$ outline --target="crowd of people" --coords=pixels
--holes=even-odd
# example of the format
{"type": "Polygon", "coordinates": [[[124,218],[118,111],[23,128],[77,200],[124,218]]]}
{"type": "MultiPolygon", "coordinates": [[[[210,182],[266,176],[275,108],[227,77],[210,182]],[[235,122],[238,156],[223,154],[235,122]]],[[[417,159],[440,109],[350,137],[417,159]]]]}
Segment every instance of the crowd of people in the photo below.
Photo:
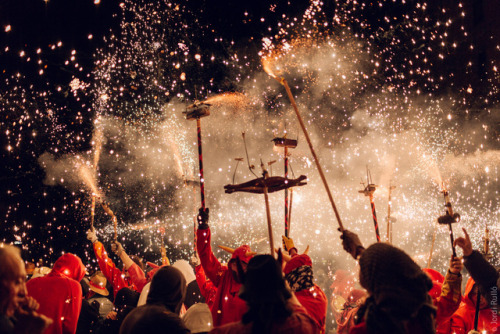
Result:
{"type": "Polygon", "coordinates": [[[312,261],[306,252],[300,253],[291,238],[283,237],[283,246],[273,254],[258,255],[246,244],[235,249],[220,247],[232,254],[227,264],[220,263],[212,251],[208,209],[199,209],[196,245],[197,254],[191,263],[182,259],[171,264],[162,248],[161,266],[148,262],[145,267],[140,257],[127,254],[122,245],[114,239],[110,248],[122,262],[122,270],[111,259],[93,229],[87,231],[87,239],[91,242],[100,269],[89,277],[81,258],[71,253],[63,254],[48,271],[24,262],[19,249],[12,245],[0,244],[0,334],[23,333],[94,333],[98,334],[175,333],[288,333],[390,334],[437,333],[497,333],[499,273],[478,250],[474,250],[466,229],[463,236],[456,239],[454,245],[463,250],[463,258],[452,256],[446,274],[430,268],[421,268],[402,250],[387,243],[379,242],[365,248],[356,234],[347,230],[341,231],[341,240],[344,250],[360,263],[357,281],[351,272],[338,271],[329,297],[316,282],[312,261]],[[329,307],[334,311],[336,329],[327,329],[326,318],[329,307]],[[466,268],[470,277],[462,293],[462,273],[466,268]]]}

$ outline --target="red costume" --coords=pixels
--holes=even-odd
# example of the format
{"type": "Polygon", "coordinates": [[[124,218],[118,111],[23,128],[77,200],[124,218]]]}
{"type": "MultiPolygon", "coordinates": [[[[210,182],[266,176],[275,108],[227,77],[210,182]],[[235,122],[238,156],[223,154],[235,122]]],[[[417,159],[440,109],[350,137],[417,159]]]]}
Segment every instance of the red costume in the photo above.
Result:
{"type": "Polygon", "coordinates": [[[320,287],[312,282],[312,262],[310,258],[307,254],[300,254],[295,253],[287,263],[284,269],[285,276],[300,303],[304,306],[308,313],[317,322],[318,326],[321,330],[321,334],[325,332],[327,307],[328,302],[325,294],[320,287]],[[290,277],[295,273],[297,273],[297,280],[295,285],[290,277]],[[301,279],[308,275],[311,276],[306,279],[307,283],[299,283],[304,281],[301,279]]]}
{"type": "Polygon", "coordinates": [[[353,289],[348,296],[342,308],[342,312],[336,317],[337,329],[337,334],[346,334],[350,333],[350,329],[355,326],[355,321],[356,315],[360,307],[367,295],[366,291],[358,289],[353,289]]]}
{"type": "Polygon", "coordinates": [[[429,291],[429,295],[432,297],[433,303],[437,308],[435,321],[436,323],[436,333],[441,334],[449,333],[451,315],[452,316],[459,306],[461,301],[461,275],[448,272],[445,278],[441,273],[440,273],[433,269],[427,268],[423,269],[432,280],[433,284],[433,288],[429,291]]]}
{"type": "MultiPolygon", "coordinates": [[[[287,334],[301,334],[305,333],[310,334],[315,334],[320,332],[314,319],[308,315],[306,310],[302,307],[297,305],[291,305],[293,312],[284,323],[278,324],[279,323],[274,324],[270,332],[272,334],[276,334],[280,333],[287,334]]],[[[252,323],[244,324],[241,322],[237,322],[213,329],[210,333],[217,334],[248,334],[252,333],[252,323]]]]}
{"type": "Polygon", "coordinates": [[[119,290],[125,287],[129,288],[140,293],[147,282],[144,273],[136,263],[132,264],[128,270],[129,277],[126,277],[125,273],[118,269],[111,259],[108,257],[103,245],[101,242],[97,241],[93,243],[95,255],[98,261],[99,267],[109,283],[113,286],[114,298],[119,290]]]}
{"type": "Polygon", "coordinates": [[[69,253],[65,253],[55,263],[53,268],[48,275],[29,280],[26,285],[28,291],[28,295],[32,296],[40,305],[38,312],[52,319],[53,323],[48,327],[44,333],[48,334],[75,333],[82,303],[82,289],[79,283],[85,274],[85,268],[78,256],[69,253]]]}
{"type": "MultiPolygon", "coordinates": [[[[211,248],[211,233],[209,228],[203,229],[199,228],[197,231],[197,249],[200,261],[207,276],[213,283],[217,290],[211,310],[213,318],[214,327],[241,320],[243,315],[247,310],[247,306],[245,302],[237,296],[242,284],[235,280],[233,271],[226,266],[221,264],[214,255],[211,248]]],[[[238,259],[243,262],[248,263],[252,256],[245,256],[250,250],[249,246],[243,245],[236,249],[233,254],[229,263],[238,259]]]]}
{"type": "MultiPolygon", "coordinates": [[[[469,277],[466,287],[463,300],[458,309],[453,315],[451,319],[451,326],[450,333],[463,334],[467,334],[470,330],[474,329],[475,307],[477,300],[477,293],[471,293],[475,284],[473,279],[469,277]]],[[[487,333],[487,334],[500,332],[500,330],[497,319],[498,316],[495,311],[488,307],[488,303],[485,303],[485,307],[479,310],[478,327],[478,331],[482,333],[487,333]]]]}
{"type": "Polygon", "coordinates": [[[205,298],[205,302],[209,307],[211,309],[214,302],[217,291],[217,289],[214,285],[213,282],[207,279],[205,273],[201,264],[195,267],[196,276],[196,280],[200,290],[201,295],[205,298]]]}

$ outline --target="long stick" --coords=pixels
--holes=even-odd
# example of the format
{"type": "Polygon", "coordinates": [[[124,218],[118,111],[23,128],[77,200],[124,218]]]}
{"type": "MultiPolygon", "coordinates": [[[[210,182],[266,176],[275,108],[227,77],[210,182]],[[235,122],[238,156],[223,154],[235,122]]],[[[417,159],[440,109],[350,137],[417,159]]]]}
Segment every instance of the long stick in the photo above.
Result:
{"type": "Polygon", "coordinates": [[[201,201],[201,205],[204,211],[205,207],[205,191],[204,186],[203,165],[202,145],[201,132],[201,125],[200,118],[196,118],[197,124],[197,132],[198,142],[199,164],[200,186],[201,201]]]}
{"type": "Polygon", "coordinates": [[[266,211],[268,228],[269,239],[270,245],[270,249],[271,253],[270,254],[274,256],[274,246],[273,237],[272,226],[270,210],[269,203],[268,192],[267,187],[264,187],[264,194],[266,207],[266,211]]]}
{"type": "Polygon", "coordinates": [[[95,207],[95,195],[92,195],[91,204],[91,216],[90,229],[93,230],[94,230],[94,225],[95,207]]]}
{"type": "Polygon", "coordinates": [[[377,242],[381,242],[380,232],[379,231],[378,222],[375,209],[375,204],[373,198],[373,196],[370,192],[370,200],[372,215],[373,220],[374,224],[377,241],[377,242]]]}
{"type": "Polygon", "coordinates": [[[114,240],[116,243],[117,239],[117,220],[116,216],[113,215],[113,219],[114,233],[114,240]]]}
{"type": "MultiPolygon", "coordinates": [[[[285,188],[285,236],[289,238],[289,207],[288,192],[288,188],[285,188]]],[[[284,176],[286,180],[288,177],[288,147],[284,146],[284,156],[285,154],[284,163],[284,176]]]]}
{"type": "Polygon", "coordinates": [[[344,228],[339,214],[336,207],[328,185],[322,169],[317,156],[315,152],[310,139],[307,131],[304,124],[299,112],[296,104],[290,89],[285,79],[281,78],[279,81],[285,88],[296,114],[305,137],[307,141],[312,154],[319,172],[324,185],[326,190],[331,204],[333,209],[341,232],[343,232],[344,228]]]}

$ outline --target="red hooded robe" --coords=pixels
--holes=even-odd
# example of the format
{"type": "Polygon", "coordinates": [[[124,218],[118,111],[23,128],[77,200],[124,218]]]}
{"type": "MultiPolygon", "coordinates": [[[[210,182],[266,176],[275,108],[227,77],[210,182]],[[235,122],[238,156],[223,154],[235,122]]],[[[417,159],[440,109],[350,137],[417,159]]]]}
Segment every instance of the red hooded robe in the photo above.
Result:
{"type": "MultiPolygon", "coordinates": [[[[209,228],[207,229],[197,229],[197,249],[200,260],[207,277],[212,281],[217,291],[211,310],[213,318],[214,328],[231,322],[240,321],[243,315],[247,310],[247,306],[245,302],[237,296],[242,284],[237,282],[234,278],[232,270],[229,270],[227,266],[221,264],[214,255],[211,248],[211,233],[209,228]]],[[[231,260],[238,258],[242,261],[247,263],[252,258],[244,255],[251,250],[246,244],[236,249],[232,255],[231,260]]]]}
{"type": "Polygon", "coordinates": [[[45,334],[75,333],[82,303],[82,289],[79,283],[85,274],[85,268],[79,257],[70,253],[66,253],[56,261],[52,270],[49,274],[43,277],[39,277],[29,280],[26,285],[29,295],[33,297],[40,305],[38,312],[52,319],[53,323],[46,329],[45,334]]]}
{"type": "MultiPolygon", "coordinates": [[[[477,299],[476,294],[471,293],[475,283],[473,279],[469,278],[466,287],[463,300],[458,309],[453,315],[451,319],[451,326],[450,333],[463,334],[467,334],[470,330],[474,329],[475,307],[477,299]]],[[[495,311],[488,307],[479,310],[478,331],[485,334],[500,333],[500,328],[497,321],[498,316],[495,311]]]]}
{"type": "MultiPolygon", "coordinates": [[[[294,294],[307,311],[310,316],[317,322],[318,326],[321,330],[321,333],[325,333],[326,325],[326,317],[328,301],[324,292],[317,284],[313,284],[313,286],[299,291],[294,291],[294,294]]],[[[297,254],[295,253],[290,261],[286,265],[284,269],[285,275],[288,275],[293,270],[302,266],[308,266],[312,267],[312,262],[310,258],[307,254],[297,254]]]]}

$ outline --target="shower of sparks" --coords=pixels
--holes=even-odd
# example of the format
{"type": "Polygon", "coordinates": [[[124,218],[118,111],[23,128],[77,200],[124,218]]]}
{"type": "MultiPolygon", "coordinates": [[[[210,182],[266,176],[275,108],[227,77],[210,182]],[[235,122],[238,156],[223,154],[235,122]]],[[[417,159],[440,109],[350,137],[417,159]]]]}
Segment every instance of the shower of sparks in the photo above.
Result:
{"type": "MultiPolygon", "coordinates": [[[[171,261],[192,256],[194,204],[198,201],[198,188],[190,186],[198,173],[196,131],[181,113],[195,100],[211,104],[211,115],[203,120],[204,177],[214,243],[235,247],[245,243],[258,252],[268,252],[265,208],[260,198],[238,193],[227,196],[222,187],[232,181],[236,158],[246,152],[240,133],[245,132],[249,159],[238,168],[237,179],[243,183],[255,177],[245,166],[278,161],[273,168],[276,175],[282,174],[283,154],[271,144],[274,134],[286,131],[288,138],[298,138],[298,144],[289,159],[294,175],[308,174],[308,185],[294,190],[292,238],[300,250],[311,244],[310,254],[315,264],[315,275],[327,287],[336,269],[355,270],[356,265],[342,249],[334,218],[320,179],[282,86],[273,79],[287,79],[315,146],[345,228],[358,233],[365,246],[375,242],[369,203],[358,194],[359,178],[369,164],[374,183],[381,186],[373,198],[378,208],[387,208],[389,184],[399,185],[391,200],[391,217],[397,218],[393,226],[393,244],[405,250],[423,266],[427,263],[436,219],[445,213],[441,189],[445,183],[455,210],[462,215],[454,233],[461,236],[461,226],[468,230],[475,248],[481,248],[484,227],[489,226],[492,250],[499,246],[500,229],[499,172],[500,160],[498,64],[485,64],[488,76],[480,87],[468,80],[477,65],[468,56],[470,47],[465,5],[450,2],[451,8],[443,8],[420,1],[338,1],[328,6],[313,0],[301,15],[291,16],[286,5],[272,5],[262,19],[241,12],[243,25],[256,20],[268,24],[265,35],[252,37],[253,48],[239,45],[198,17],[195,11],[175,2],[123,0],[116,17],[121,20],[118,31],[110,31],[95,50],[92,64],[86,66],[78,50],[68,49],[63,39],[41,47],[25,46],[22,50],[0,45],[0,56],[24,65],[14,71],[1,66],[0,96],[3,157],[8,157],[4,230],[23,242],[27,260],[42,257],[46,263],[52,263],[61,250],[51,244],[59,238],[76,236],[67,250],[82,254],[90,264],[93,258],[81,224],[90,220],[88,206],[92,195],[107,199],[119,219],[118,238],[127,250],[159,264],[160,227],[164,227],[167,253],[171,261]],[[48,79],[58,66],[71,75],[64,83],[54,83],[48,79]]],[[[451,254],[446,227],[438,226],[432,266],[444,273],[451,254]]],[[[282,233],[283,193],[269,194],[274,233],[282,233]]],[[[94,227],[105,244],[113,238],[113,226],[101,210],[96,210],[94,227]]],[[[16,26],[4,26],[4,33],[14,34],[16,26]]],[[[97,43],[95,35],[82,32],[93,43],[97,43]]],[[[219,258],[227,260],[226,254],[213,248],[219,258]]],[[[381,235],[385,235],[385,224],[381,224],[381,235]]]]}

